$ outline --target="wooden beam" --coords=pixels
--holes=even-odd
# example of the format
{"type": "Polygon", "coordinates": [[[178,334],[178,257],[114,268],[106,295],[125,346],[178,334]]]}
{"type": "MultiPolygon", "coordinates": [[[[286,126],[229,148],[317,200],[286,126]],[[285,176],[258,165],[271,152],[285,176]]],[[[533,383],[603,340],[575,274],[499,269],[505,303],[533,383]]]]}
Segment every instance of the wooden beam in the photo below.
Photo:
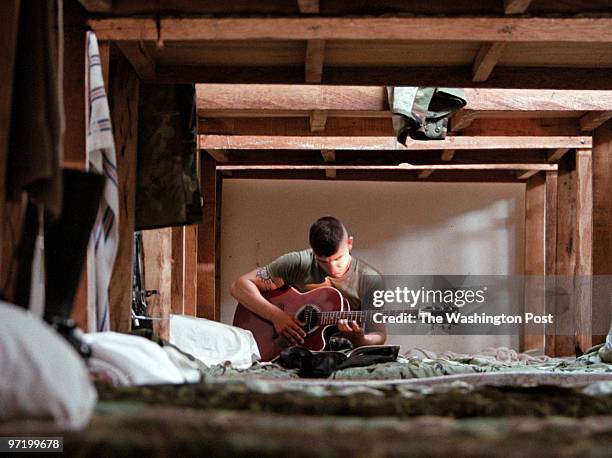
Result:
{"type": "MultiPolygon", "coordinates": [[[[592,247],[593,253],[593,275],[602,277],[612,275],[612,222],[612,122],[608,122],[595,129],[594,135],[593,158],[593,243],[592,247]]],[[[612,312],[609,301],[593,301],[593,324],[594,338],[593,345],[604,342],[608,323],[612,323],[611,316],[612,312]]],[[[598,285],[593,297],[601,298],[607,295],[600,290],[606,291],[606,287],[598,285]]]]}
{"type": "Polygon", "coordinates": [[[569,148],[557,148],[557,149],[550,153],[547,159],[550,162],[556,162],[562,158],[569,150],[569,148]]]}
{"type": "Polygon", "coordinates": [[[517,179],[522,180],[526,180],[532,177],[537,174],[540,170],[534,169],[530,170],[527,170],[526,172],[518,174],[517,179]]]}
{"type": "Polygon", "coordinates": [[[584,131],[591,131],[595,129],[610,119],[612,119],[612,110],[608,111],[593,111],[582,116],[579,121],[581,130],[584,131]]]}
{"type": "Polygon", "coordinates": [[[229,158],[226,152],[222,149],[211,149],[207,148],[206,150],[207,152],[215,161],[220,162],[228,162],[229,158]]]}
{"type": "MultiPolygon", "coordinates": [[[[346,117],[350,116],[391,117],[387,101],[386,87],[381,86],[324,86],[320,85],[218,84],[196,84],[196,90],[198,111],[201,117],[236,117],[242,115],[257,117],[266,116],[307,116],[312,110],[322,110],[328,112],[328,117],[337,116],[346,117]]],[[[471,111],[483,111],[500,115],[513,112],[534,112],[533,117],[537,117],[540,112],[591,111],[612,111],[612,92],[600,90],[586,91],[563,90],[499,89],[465,89],[466,107],[455,115],[462,113],[467,114],[471,111]]]]}
{"type": "Polygon", "coordinates": [[[455,171],[466,170],[525,170],[536,173],[539,171],[549,171],[557,169],[557,165],[551,164],[444,164],[422,165],[401,164],[399,165],[217,165],[216,169],[222,171],[261,170],[364,170],[368,171],[383,170],[399,171],[406,170],[428,171],[441,170],[451,170],[455,171]]]}
{"type": "Polygon", "coordinates": [[[146,49],[145,44],[142,40],[138,42],[122,41],[117,41],[116,43],[118,47],[131,64],[141,80],[148,81],[155,79],[156,71],[156,66],[154,61],[146,49]]]}
{"type": "MultiPolygon", "coordinates": [[[[553,18],[463,17],[369,17],[365,18],[329,17],[294,17],[212,18],[208,17],[190,18],[162,17],[159,21],[160,37],[162,41],[249,40],[330,40],[423,40],[423,30],[428,30],[428,41],[487,42],[612,42],[612,36],[608,33],[612,24],[612,18],[553,18]]],[[[101,18],[88,21],[100,40],[158,40],[156,20],[151,18],[101,18]]]]}
{"type": "MultiPolygon", "coordinates": [[[[606,68],[530,67],[500,67],[484,82],[473,82],[471,66],[416,66],[404,65],[395,67],[379,66],[357,66],[345,67],[327,66],[321,84],[342,86],[349,85],[376,86],[386,85],[401,86],[438,86],[442,80],[447,87],[478,88],[581,90],[612,90],[612,73],[606,68]]],[[[304,69],[302,65],[290,66],[268,66],[264,65],[245,67],[213,65],[187,66],[181,65],[158,66],[156,81],[160,83],[183,83],[280,84],[304,84],[304,69]]]]}
{"type": "Polygon", "coordinates": [[[321,150],[321,154],[325,162],[332,162],[336,160],[335,157],[335,151],[333,150],[321,150]]]}
{"type": "Polygon", "coordinates": [[[126,60],[121,59],[112,67],[110,91],[110,105],[117,162],[119,205],[119,242],[109,290],[110,313],[111,331],[126,332],[131,329],[131,319],[133,243],[133,237],[135,225],[136,197],[136,171],[138,136],[139,79],[126,60]]]}
{"type": "MultiPolygon", "coordinates": [[[[524,267],[525,278],[524,313],[532,313],[540,316],[545,315],[545,282],[545,227],[546,215],[545,211],[546,205],[546,179],[544,174],[537,174],[526,181],[525,202],[525,220],[524,267]]],[[[544,325],[526,324],[520,337],[520,350],[524,351],[536,349],[544,350],[545,344],[545,330],[544,325]]]]}
{"type": "Polygon", "coordinates": [[[78,0],[81,5],[89,12],[104,13],[112,11],[112,0],[78,0]]]}
{"type": "Polygon", "coordinates": [[[325,40],[316,39],[312,40],[308,40],[307,42],[305,58],[305,79],[306,83],[321,83],[322,78],[325,53],[325,40]]]}
{"type": "Polygon", "coordinates": [[[576,176],[577,180],[576,213],[576,277],[577,275],[575,316],[576,322],[576,343],[578,352],[583,353],[592,346],[592,321],[593,255],[593,210],[592,165],[592,150],[577,150],[576,155],[576,176]]]}
{"type": "Polygon", "coordinates": [[[453,158],[455,154],[455,150],[445,150],[442,152],[441,159],[443,161],[451,161],[453,158]]]}
{"type": "Polygon", "coordinates": [[[202,194],[204,202],[203,211],[203,223],[198,226],[198,241],[197,252],[198,256],[197,285],[197,317],[220,321],[219,285],[218,258],[218,196],[219,189],[217,173],[215,169],[215,160],[208,156],[203,156],[201,162],[201,178],[202,194]]]}
{"type": "Polygon", "coordinates": [[[450,128],[451,132],[456,132],[463,129],[468,127],[477,117],[477,111],[470,109],[465,108],[460,110],[450,117],[450,128]]]}
{"type": "Polygon", "coordinates": [[[504,14],[509,15],[520,14],[525,13],[531,4],[532,0],[504,0],[504,14]]]}
{"type": "Polygon", "coordinates": [[[396,150],[404,151],[415,150],[474,149],[542,149],[565,148],[590,148],[592,144],[591,137],[571,136],[525,137],[454,137],[450,136],[443,140],[429,141],[423,141],[409,140],[405,146],[399,143],[395,137],[303,137],[281,136],[272,137],[266,136],[241,136],[207,135],[200,135],[200,147],[204,149],[247,150],[268,150],[272,149],[293,150],[387,150],[391,151],[396,150]]]}
{"type": "MultiPolygon", "coordinates": [[[[481,170],[462,171],[442,170],[431,175],[428,181],[434,182],[481,183],[517,183],[514,171],[497,170],[499,171],[481,170]]],[[[342,173],[337,174],[336,181],[378,181],[401,182],[423,182],[418,179],[417,172],[413,170],[342,170],[342,173]]],[[[230,179],[275,179],[290,180],[294,179],[301,180],[327,180],[326,175],[319,170],[244,170],[235,171],[230,179]]]]}
{"type": "Polygon", "coordinates": [[[305,14],[319,14],[320,10],[319,0],[297,0],[298,6],[300,13],[305,14]]]}
{"type": "Polygon", "coordinates": [[[473,76],[473,81],[478,82],[486,81],[501,57],[506,47],[506,42],[489,42],[482,45],[474,61],[472,70],[473,76]]]}
{"type": "Polygon", "coordinates": [[[320,132],[325,131],[326,124],[327,118],[327,112],[320,110],[314,110],[310,112],[309,120],[310,130],[312,132],[320,132]]]}

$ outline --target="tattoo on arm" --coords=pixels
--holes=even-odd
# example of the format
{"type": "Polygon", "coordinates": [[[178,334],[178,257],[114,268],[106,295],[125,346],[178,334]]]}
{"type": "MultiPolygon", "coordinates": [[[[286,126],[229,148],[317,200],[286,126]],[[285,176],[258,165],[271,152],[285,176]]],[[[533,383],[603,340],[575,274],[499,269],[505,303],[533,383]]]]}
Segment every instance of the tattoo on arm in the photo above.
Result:
{"type": "Polygon", "coordinates": [[[256,270],[256,276],[261,282],[265,291],[269,291],[273,289],[274,286],[276,286],[267,268],[263,267],[256,270]]]}

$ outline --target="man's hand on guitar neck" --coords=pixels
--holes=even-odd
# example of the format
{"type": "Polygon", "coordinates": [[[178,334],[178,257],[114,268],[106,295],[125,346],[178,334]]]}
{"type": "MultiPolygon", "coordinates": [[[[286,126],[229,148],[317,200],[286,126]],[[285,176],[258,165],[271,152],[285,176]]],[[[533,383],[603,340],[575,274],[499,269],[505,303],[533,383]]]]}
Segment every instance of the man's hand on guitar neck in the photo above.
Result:
{"type": "Polygon", "coordinates": [[[281,335],[291,343],[298,346],[303,344],[306,333],[302,328],[299,322],[295,318],[295,317],[279,309],[278,308],[271,318],[273,324],[276,332],[281,335]]]}
{"type": "Polygon", "coordinates": [[[368,345],[382,345],[385,341],[385,336],[384,331],[376,331],[366,334],[364,328],[359,325],[355,320],[339,319],[337,325],[338,330],[342,332],[344,336],[350,340],[353,344],[356,347],[368,345]]]}

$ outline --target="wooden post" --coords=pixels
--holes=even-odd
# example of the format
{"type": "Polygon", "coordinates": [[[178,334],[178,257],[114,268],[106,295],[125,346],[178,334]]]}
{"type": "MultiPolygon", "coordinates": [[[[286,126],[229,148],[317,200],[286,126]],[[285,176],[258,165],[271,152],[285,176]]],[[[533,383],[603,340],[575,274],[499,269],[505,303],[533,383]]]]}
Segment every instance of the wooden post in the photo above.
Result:
{"type": "MultiPolygon", "coordinates": [[[[566,154],[559,162],[557,189],[557,217],[555,247],[555,263],[556,285],[554,298],[547,298],[547,312],[555,314],[554,335],[547,337],[547,354],[555,356],[567,356],[586,351],[592,342],[592,283],[591,278],[593,270],[592,242],[593,220],[592,169],[591,149],[577,150],[576,155],[566,154]]],[[[552,242],[547,242],[547,255],[552,242]]],[[[548,206],[552,203],[547,198],[548,206]]]]}
{"type": "MultiPolygon", "coordinates": [[[[2,71],[0,75],[0,220],[4,224],[0,224],[0,285],[7,285],[7,278],[13,273],[9,271],[12,262],[12,254],[14,250],[8,237],[4,237],[5,222],[12,217],[6,206],[6,164],[8,156],[8,150],[12,113],[12,102],[14,67],[19,23],[20,0],[10,0],[0,3],[0,15],[5,19],[3,25],[0,29],[0,43],[2,43],[2,52],[0,52],[0,67],[2,71]]],[[[1,292],[6,295],[6,299],[11,299],[5,290],[1,292]]]]}
{"type": "MultiPolygon", "coordinates": [[[[159,294],[155,294],[149,297],[147,301],[149,306],[149,316],[156,318],[168,318],[171,312],[172,290],[172,272],[173,268],[172,249],[172,227],[142,231],[145,274],[145,290],[157,290],[159,294]]],[[[169,323],[167,319],[153,320],[153,329],[156,334],[165,339],[169,339],[169,323]]]]}
{"type": "Polygon", "coordinates": [[[184,290],[183,294],[184,302],[183,313],[192,316],[197,316],[197,280],[198,258],[197,254],[198,238],[198,225],[184,226],[184,273],[183,280],[184,290]]]}
{"type": "MultiPolygon", "coordinates": [[[[570,356],[575,354],[574,318],[574,304],[575,298],[571,292],[568,297],[565,292],[574,287],[567,281],[575,275],[576,255],[576,173],[575,156],[567,153],[559,162],[556,203],[557,215],[555,242],[555,294],[547,300],[547,310],[555,316],[555,322],[552,330],[554,335],[550,336],[549,345],[546,350],[550,356],[570,356]]],[[[549,206],[554,204],[548,201],[549,206]]]]}
{"type": "MultiPolygon", "coordinates": [[[[524,270],[525,276],[525,292],[524,313],[529,312],[538,315],[544,315],[545,309],[545,304],[543,292],[545,269],[545,230],[546,182],[545,175],[538,173],[526,181],[525,206],[525,266],[524,270]]],[[[526,325],[521,336],[520,347],[521,351],[544,348],[544,325],[526,325]]]]}
{"type": "Polygon", "coordinates": [[[118,186],[120,211],[119,218],[119,245],[109,291],[111,330],[124,332],[129,331],[131,324],[132,266],[133,260],[133,241],[135,210],[137,144],[138,136],[139,79],[127,61],[122,58],[112,67],[110,77],[110,105],[116,152],[118,176],[119,181],[118,186]]]}
{"type": "MultiPolygon", "coordinates": [[[[545,219],[545,285],[547,290],[554,291],[556,278],[557,226],[557,204],[558,182],[558,171],[547,171],[545,177],[546,182],[545,193],[545,219]]],[[[546,327],[545,344],[545,353],[550,356],[555,355],[556,341],[555,324],[546,327]]],[[[545,313],[554,313],[556,304],[553,296],[545,296],[545,313]]]]}
{"type": "Polygon", "coordinates": [[[203,223],[198,228],[198,244],[197,251],[198,255],[197,284],[197,316],[218,321],[220,317],[219,288],[219,263],[218,220],[220,200],[220,185],[216,169],[216,161],[205,154],[201,159],[201,185],[204,204],[203,209],[203,223]]]}
{"type": "Polygon", "coordinates": [[[184,227],[173,227],[171,231],[172,241],[171,246],[171,312],[174,314],[184,314],[184,263],[185,259],[184,246],[184,227]]]}
{"type": "Polygon", "coordinates": [[[576,157],[576,176],[577,180],[576,191],[576,274],[577,281],[576,286],[576,307],[575,311],[576,327],[575,333],[576,337],[577,352],[583,353],[592,346],[592,287],[593,259],[592,255],[593,213],[592,172],[592,149],[577,150],[576,157]]]}
{"type": "MultiPolygon", "coordinates": [[[[87,166],[86,141],[86,112],[85,75],[87,70],[85,65],[86,45],[86,15],[82,7],[76,2],[64,2],[64,105],[66,125],[64,140],[64,151],[63,166],[84,170],[87,166]]],[[[74,301],[71,318],[85,331],[90,331],[88,320],[88,306],[89,302],[87,288],[88,281],[87,268],[87,262],[84,262],[80,281],[74,301]]]]}
{"type": "MultiPolygon", "coordinates": [[[[594,130],[593,161],[593,276],[612,276],[612,270],[612,128],[612,121],[609,121],[594,130]]],[[[599,302],[593,304],[593,319],[595,335],[593,337],[593,344],[603,343],[605,339],[605,333],[598,332],[602,327],[602,323],[611,323],[612,298],[607,297],[605,293],[596,292],[595,297],[601,298],[599,302]]],[[[609,279],[603,279],[605,283],[609,279]]],[[[605,292],[606,287],[602,286],[605,292]]]]}

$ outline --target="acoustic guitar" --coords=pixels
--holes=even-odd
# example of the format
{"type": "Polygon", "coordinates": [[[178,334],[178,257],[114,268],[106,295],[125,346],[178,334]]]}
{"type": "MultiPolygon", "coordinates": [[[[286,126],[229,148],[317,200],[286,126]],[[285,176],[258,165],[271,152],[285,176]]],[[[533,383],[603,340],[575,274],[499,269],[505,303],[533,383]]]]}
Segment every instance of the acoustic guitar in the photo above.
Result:
{"type": "MultiPolygon", "coordinates": [[[[353,320],[360,324],[370,321],[374,313],[382,313],[386,315],[396,315],[400,313],[407,313],[416,316],[424,311],[418,309],[385,311],[377,310],[351,311],[348,302],[339,291],[331,287],[321,287],[302,294],[294,288],[290,287],[262,293],[266,299],[289,314],[295,316],[307,334],[304,340],[303,346],[312,351],[321,351],[326,347],[330,337],[337,332],[336,324],[339,319],[353,320]]],[[[284,348],[293,345],[276,332],[273,324],[252,312],[242,305],[238,304],[234,316],[233,325],[251,331],[259,348],[262,361],[270,361],[276,358],[284,348]]]]}

